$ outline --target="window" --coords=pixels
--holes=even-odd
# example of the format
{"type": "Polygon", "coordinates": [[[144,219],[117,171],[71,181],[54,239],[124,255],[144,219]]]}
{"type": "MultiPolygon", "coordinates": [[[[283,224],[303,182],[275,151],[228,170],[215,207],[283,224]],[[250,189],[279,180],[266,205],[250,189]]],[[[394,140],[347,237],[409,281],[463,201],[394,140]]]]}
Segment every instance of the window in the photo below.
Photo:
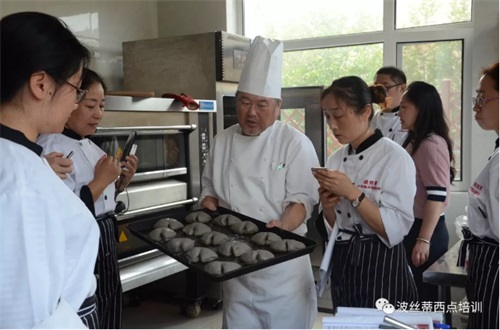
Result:
{"type": "MultiPolygon", "coordinates": [[[[372,85],[375,72],[382,66],[393,65],[400,67],[406,72],[409,81],[422,80],[432,84],[438,89],[442,98],[450,125],[451,136],[454,143],[455,165],[458,171],[453,189],[466,190],[466,185],[459,181],[464,180],[464,159],[468,159],[471,150],[462,150],[463,137],[470,135],[470,126],[462,124],[464,107],[470,111],[472,83],[469,79],[464,82],[465,63],[472,63],[470,50],[473,44],[472,0],[352,0],[343,2],[327,0],[304,1],[300,0],[244,0],[244,34],[252,38],[257,35],[284,40],[283,87],[292,87],[328,85],[335,79],[347,75],[357,75],[372,85]]],[[[323,139],[327,158],[340,147],[327,126],[324,124],[323,139]]]]}
{"type": "Polygon", "coordinates": [[[471,21],[472,4],[471,0],[396,0],[396,26],[398,29],[433,25],[458,22],[471,21]]]}
{"type": "Polygon", "coordinates": [[[463,44],[462,40],[456,40],[452,41],[423,42],[417,43],[404,43],[400,45],[402,56],[402,67],[409,82],[420,80],[434,85],[440,94],[443,105],[448,121],[450,129],[450,134],[454,144],[455,167],[457,171],[455,179],[460,181],[462,177],[461,171],[462,121],[462,90],[463,44]]]}

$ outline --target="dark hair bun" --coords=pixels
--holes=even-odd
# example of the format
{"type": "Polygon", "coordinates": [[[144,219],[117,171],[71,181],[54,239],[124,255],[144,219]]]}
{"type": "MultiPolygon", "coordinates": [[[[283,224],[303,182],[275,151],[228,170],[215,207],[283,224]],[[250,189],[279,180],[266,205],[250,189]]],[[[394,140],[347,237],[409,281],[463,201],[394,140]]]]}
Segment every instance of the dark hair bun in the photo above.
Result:
{"type": "Polygon", "coordinates": [[[372,103],[378,103],[376,104],[384,103],[387,96],[387,91],[385,87],[383,85],[377,84],[378,85],[373,85],[369,86],[370,93],[372,101],[372,103]]]}

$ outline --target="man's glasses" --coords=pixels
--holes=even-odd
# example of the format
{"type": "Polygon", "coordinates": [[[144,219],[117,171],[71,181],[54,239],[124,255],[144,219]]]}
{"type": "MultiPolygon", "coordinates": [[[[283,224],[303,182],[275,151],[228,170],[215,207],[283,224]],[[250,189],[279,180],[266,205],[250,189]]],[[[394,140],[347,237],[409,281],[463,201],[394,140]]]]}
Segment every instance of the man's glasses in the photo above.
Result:
{"type": "Polygon", "coordinates": [[[384,85],[384,87],[385,87],[387,91],[394,87],[395,87],[405,84],[403,83],[399,83],[392,85],[388,86],[384,85]]]}
{"type": "Polygon", "coordinates": [[[497,100],[500,98],[498,97],[485,97],[480,96],[476,97],[473,97],[472,99],[473,107],[479,106],[478,107],[480,108],[484,106],[486,104],[492,101],[497,100]]]}
{"type": "Polygon", "coordinates": [[[80,103],[85,97],[88,92],[88,90],[82,89],[72,84],[67,81],[64,82],[66,83],[72,87],[76,90],[76,103],[80,103]]]}

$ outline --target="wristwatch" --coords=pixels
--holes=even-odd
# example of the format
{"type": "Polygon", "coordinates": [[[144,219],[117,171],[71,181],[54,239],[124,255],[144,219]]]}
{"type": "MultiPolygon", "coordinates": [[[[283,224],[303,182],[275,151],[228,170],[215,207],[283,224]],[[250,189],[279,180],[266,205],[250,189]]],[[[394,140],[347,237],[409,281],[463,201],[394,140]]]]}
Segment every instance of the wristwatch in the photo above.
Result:
{"type": "Polygon", "coordinates": [[[351,205],[355,208],[357,208],[365,197],[365,193],[362,193],[359,197],[352,201],[351,200],[351,205]]]}

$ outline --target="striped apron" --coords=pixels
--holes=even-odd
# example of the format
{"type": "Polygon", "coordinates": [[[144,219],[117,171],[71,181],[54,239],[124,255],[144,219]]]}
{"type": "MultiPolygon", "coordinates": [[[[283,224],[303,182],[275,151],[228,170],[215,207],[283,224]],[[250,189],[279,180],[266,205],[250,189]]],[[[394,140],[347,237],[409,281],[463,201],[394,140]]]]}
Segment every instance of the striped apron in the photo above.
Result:
{"type": "Polygon", "coordinates": [[[457,262],[457,266],[462,267],[465,265],[466,254],[468,249],[469,253],[468,272],[466,287],[466,293],[469,304],[481,303],[481,308],[476,311],[470,309],[467,328],[472,329],[498,329],[499,323],[499,242],[489,238],[480,238],[472,234],[466,226],[462,231],[465,236],[460,248],[457,262]]]}
{"type": "Polygon", "coordinates": [[[108,213],[98,217],[96,220],[100,230],[100,242],[99,249],[95,271],[97,282],[96,299],[97,297],[97,307],[99,318],[99,328],[104,329],[117,329],[121,328],[122,303],[122,289],[119,271],[116,242],[118,234],[117,221],[114,213],[108,213]]]}
{"type": "Polygon", "coordinates": [[[361,225],[355,225],[353,231],[339,229],[339,231],[353,235],[349,240],[339,240],[335,242],[335,247],[332,258],[333,268],[331,275],[331,292],[334,314],[338,306],[349,307],[363,307],[374,308],[376,301],[380,298],[385,298],[396,308],[403,302],[417,301],[418,297],[416,286],[407,262],[404,248],[402,242],[389,249],[376,235],[363,235],[361,225]]]}
{"type": "Polygon", "coordinates": [[[99,329],[99,325],[97,308],[96,303],[96,297],[94,294],[93,296],[86,298],[82,304],[78,312],[77,312],[80,318],[84,324],[88,329],[99,329]]]}

